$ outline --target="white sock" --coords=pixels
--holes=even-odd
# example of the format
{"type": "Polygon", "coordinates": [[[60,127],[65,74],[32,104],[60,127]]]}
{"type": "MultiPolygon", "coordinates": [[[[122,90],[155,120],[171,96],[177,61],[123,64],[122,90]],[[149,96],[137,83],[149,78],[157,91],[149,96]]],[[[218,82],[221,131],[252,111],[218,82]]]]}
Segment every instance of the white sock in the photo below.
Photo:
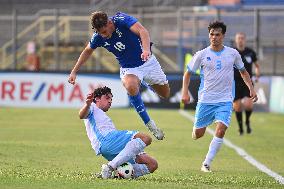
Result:
{"type": "Polygon", "coordinates": [[[137,164],[132,164],[134,169],[134,178],[136,178],[150,173],[150,172],[147,166],[145,165],[147,164],[139,164],[135,163],[137,164]]]}
{"type": "Polygon", "coordinates": [[[208,152],[204,161],[203,164],[206,164],[210,166],[211,163],[219,150],[220,149],[223,142],[223,138],[219,138],[215,136],[214,136],[210,144],[208,152]]]}
{"type": "Polygon", "coordinates": [[[137,139],[133,139],[127,143],[124,149],[111,161],[107,164],[109,165],[113,168],[115,169],[116,168],[122,164],[137,156],[139,153],[143,151],[146,146],[146,144],[139,138],[135,138],[137,139]]]}

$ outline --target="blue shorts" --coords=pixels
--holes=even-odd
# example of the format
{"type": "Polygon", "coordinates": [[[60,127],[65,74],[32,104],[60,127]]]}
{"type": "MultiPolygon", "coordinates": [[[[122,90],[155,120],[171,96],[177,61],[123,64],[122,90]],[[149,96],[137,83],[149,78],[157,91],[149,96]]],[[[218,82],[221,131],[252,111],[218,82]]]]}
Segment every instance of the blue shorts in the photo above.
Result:
{"type": "Polygon", "coordinates": [[[133,137],[139,132],[135,131],[119,130],[115,130],[106,135],[105,139],[101,144],[101,146],[100,151],[103,157],[110,161],[116,157],[124,148],[129,141],[133,139],[133,137]]]}
{"type": "Polygon", "coordinates": [[[229,128],[233,106],[232,102],[220,102],[218,103],[198,103],[196,107],[196,111],[195,118],[194,126],[197,128],[203,128],[209,125],[214,121],[217,122],[221,122],[229,128]]]}

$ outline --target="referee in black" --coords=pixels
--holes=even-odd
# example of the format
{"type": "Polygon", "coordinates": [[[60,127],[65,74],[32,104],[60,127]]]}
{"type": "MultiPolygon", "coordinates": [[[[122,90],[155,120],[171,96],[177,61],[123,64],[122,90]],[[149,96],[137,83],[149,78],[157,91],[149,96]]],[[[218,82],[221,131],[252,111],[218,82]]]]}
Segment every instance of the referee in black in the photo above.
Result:
{"type": "MultiPolygon", "coordinates": [[[[252,131],[250,125],[250,117],[252,113],[253,109],[253,102],[250,98],[250,93],[248,88],[241,77],[240,72],[236,69],[234,69],[235,89],[235,96],[233,105],[235,112],[236,117],[239,127],[239,135],[243,135],[244,131],[243,126],[243,122],[242,113],[244,109],[246,117],[245,121],[247,132],[249,135],[252,131]]],[[[251,78],[252,76],[252,66],[254,63],[255,69],[255,78],[256,76],[255,82],[259,82],[258,81],[260,74],[260,70],[259,65],[257,62],[257,57],[255,51],[247,47],[246,46],[246,36],[243,32],[238,32],[235,36],[236,49],[237,49],[241,56],[242,60],[244,63],[245,68],[250,75],[251,78]]]]}

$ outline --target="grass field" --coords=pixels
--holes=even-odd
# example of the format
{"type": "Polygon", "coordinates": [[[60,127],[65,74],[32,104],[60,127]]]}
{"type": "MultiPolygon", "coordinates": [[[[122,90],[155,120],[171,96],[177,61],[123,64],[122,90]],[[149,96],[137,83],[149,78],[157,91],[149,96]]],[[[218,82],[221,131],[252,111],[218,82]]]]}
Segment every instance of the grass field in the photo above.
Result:
{"type": "MultiPolygon", "coordinates": [[[[10,108],[0,108],[0,188],[25,188],[29,189],[48,188],[52,189],[57,188],[114,188],[141,188],[145,189],[174,188],[283,188],[284,186],[279,184],[271,177],[261,172],[246,161],[230,148],[223,146],[212,165],[213,174],[206,174],[199,171],[212,136],[207,133],[202,139],[195,141],[191,139],[192,123],[181,115],[177,110],[148,110],[152,117],[166,133],[166,139],[162,141],[153,141],[152,145],[146,148],[146,152],[155,157],[159,163],[159,168],[155,173],[136,180],[103,180],[92,177],[92,172],[100,172],[100,165],[106,161],[101,157],[96,157],[87,138],[83,122],[79,120],[75,109],[32,109],[10,108]]],[[[243,149],[257,160],[279,174],[284,176],[284,136],[284,116],[279,114],[255,113],[252,117],[253,134],[249,135],[238,136],[236,123],[233,115],[231,127],[226,134],[226,138],[243,149]]],[[[111,109],[109,113],[118,129],[139,130],[143,132],[147,132],[134,110],[126,109],[111,109]]]]}

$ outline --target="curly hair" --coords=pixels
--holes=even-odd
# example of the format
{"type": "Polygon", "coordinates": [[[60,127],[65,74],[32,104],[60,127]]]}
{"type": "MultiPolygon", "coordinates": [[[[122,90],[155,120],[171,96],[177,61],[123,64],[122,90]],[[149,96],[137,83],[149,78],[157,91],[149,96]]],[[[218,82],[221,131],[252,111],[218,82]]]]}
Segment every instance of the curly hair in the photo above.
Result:
{"type": "Polygon", "coordinates": [[[91,16],[91,19],[92,29],[97,30],[97,31],[102,28],[106,26],[108,21],[108,16],[105,12],[99,11],[95,11],[97,12],[93,12],[91,16]]]}
{"type": "Polygon", "coordinates": [[[226,32],[226,26],[223,22],[219,21],[213,21],[215,22],[211,22],[208,27],[208,31],[209,33],[211,29],[221,28],[222,30],[222,34],[225,34],[226,32]]]}
{"type": "Polygon", "coordinates": [[[103,86],[104,87],[99,87],[95,89],[93,93],[94,95],[94,97],[93,102],[96,103],[96,102],[95,98],[98,97],[100,97],[104,95],[110,94],[112,95],[111,89],[109,87],[103,86]]]}

